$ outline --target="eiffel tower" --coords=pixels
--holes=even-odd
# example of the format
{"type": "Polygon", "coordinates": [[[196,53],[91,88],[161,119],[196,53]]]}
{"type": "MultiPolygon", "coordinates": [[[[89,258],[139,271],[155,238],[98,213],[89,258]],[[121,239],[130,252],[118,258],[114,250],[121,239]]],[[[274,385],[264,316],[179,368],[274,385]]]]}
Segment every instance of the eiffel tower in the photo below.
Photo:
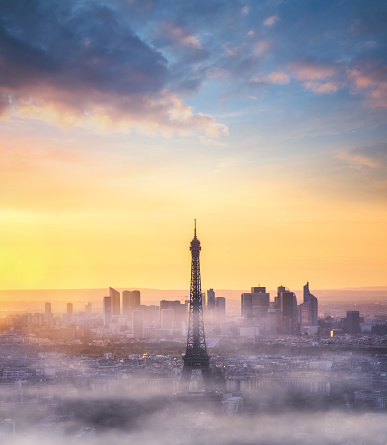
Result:
{"type": "Polygon", "coordinates": [[[201,288],[200,265],[199,255],[200,255],[201,246],[196,234],[196,218],[195,220],[194,237],[190,244],[190,249],[192,257],[191,266],[190,306],[189,311],[189,321],[186,353],[183,358],[184,364],[179,387],[179,393],[188,393],[192,374],[192,370],[201,370],[204,383],[205,392],[211,392],[213,389],[211,373],[209,362],[210,358],[207,352],[204,329],[202,299],[201,288]]]}

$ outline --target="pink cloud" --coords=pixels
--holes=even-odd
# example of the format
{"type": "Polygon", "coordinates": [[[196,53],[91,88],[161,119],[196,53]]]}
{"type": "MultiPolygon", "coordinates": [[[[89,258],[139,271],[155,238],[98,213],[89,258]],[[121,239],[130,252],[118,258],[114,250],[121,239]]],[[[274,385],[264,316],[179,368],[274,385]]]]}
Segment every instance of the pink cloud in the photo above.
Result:
{"type": "Polygon", "coordinates": [[[30,97],[26,99],[26,93],[20,90],[18,95],[13,94],[13,108],[7,112],[26,118],[42,120],[59,124],[64,127],[81,126],[91,126],[96,129],[103,130],[109,128],[116,128],[122,130],[135,128],[145,134],[161,134],[169,138],[172,134],[189,135],[200,133],[213,137],[229,134],[227,126],[216,122],[212,116],[201,113],[195,113],[192,107],[186,105],[177,95],[166,90],[156,93],[140,93],[136,95],[126,96],[117,94],[89,91],[78,92],[76,98],[56,88],[44,88],[39,87],[38,91],[28,90],[30,97]]]}
{"type": "Polygon", "coordinates": [[[238,56],[240,53],[240,49],[231,45],[230,43],[225,43],[227,44],[223,45],[223,49],[225,50],[228,55],[233,56],[238,56]]]}
{"type": "Polygon", "coordinates": [[[297,61],[289,65],[288,68],[292,76],[299,81],[304,88],[311,91],[316,94],[331,94],[337,92],[338,89],[343,86],[342,82],[337,81],[337,77],[339,76],[339,71],[336,67],[326,64],[317,63],[312,61],[307,61],[297,61]]]}
{"type": "Polygon", "coordinates": [[[272,83],[281,85],[286,84],[290,82],[290,76],[287,74],[283,72],[272,72],[267,76],[267,80],[272,83]]]}
{"type": "Polygon", "coordinates": [[[207,73],[208,78],[222,78],[228,75],[229,73],[229,71],[223,68],[216,67],[211,70],[207,73]]]}
{"type": "Polygon", "coordinates": [[[370,106],[387,108],[387,66],[377,67],[369,63],[357,69],[348,69],[347,71],[348,79],[352,86],[352,92],[365,94],[368,102],[370,106]]]}
{"type": "Polygon", "coordinates": [[[289,69],[292,73],[295,78],[302,81],[319,80],[323,80],[332,77],[336,76],[336,71],[334,67],[328,65],[318,64],[313,62],[307,61],[298,61],[289,65],[289,69]]]}
{"type": "Polygon", "coordinates": [[[192,34],[188,32],[188,30],[180,24],[173,22],[164,22],[159,28],[159,32],[161,32],[173,45],[177,45],[195,48],[198,49],[202,49],[202,46],[198,38],[192,34]]]}
{"type": "Polygon", "coordinates": [[[278,15],[274,15],[270,17],[269,17],[264,21],[264,25],[267,26],[272,26],[281,19],[279,17],[278,15]]]}
{"type": "Polygon", "coordinates": [[[316,81],[312,81],[310,82],[304,82],[303,85],[306,89],[310,90],[317,94],[328,94],[333,93],[337,91],[339,87],[339,84],[334,82],[329,82],[323,83],[316,81]]]}
{"type": "Polygon", "coordinates": [[[268,83],[282,85],[286,84],[290,82],[290,76],[287,74],[283,72],[273,72],[265,76],[253,76],[250,80],[251,82],[256,83],[268,83]]]}
{"type": "Polygon", "coordinates": [[[342,149],[344,150],[339,150],[335,153],[335,157],[341,160],[346,161],[351,168],[359,169],[364,167],[371,168],[377,168],[381,167],[381,163],[379,161],[356,150],[346,149],[342,149]]]}
{"type": "Polygon", "coordinates": [[[259,41],[254,45],[254,49],[255,55],[259,56],[266,52],[270,47],[271,45],[271,43],[267,41],[261,40],[263,41],[259,41]]]}

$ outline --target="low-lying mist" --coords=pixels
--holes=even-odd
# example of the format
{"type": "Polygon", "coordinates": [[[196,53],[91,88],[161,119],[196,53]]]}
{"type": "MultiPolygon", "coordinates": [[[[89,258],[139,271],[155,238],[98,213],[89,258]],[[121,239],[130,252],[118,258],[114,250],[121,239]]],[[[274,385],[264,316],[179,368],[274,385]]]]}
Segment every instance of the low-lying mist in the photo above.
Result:
{"type": "Polygon", "coordinates": [[[57,400],[51,399],[27,403],[15,412],[16,434],[8,437],[6,443],[12,445],[70,445],[86,444],[95,445],[118,444],[122,445],[139,443],[143,445],[164,444],[180,444],[185,445],[210,444],[275,445],[279,444],[296,445],[330,445],[334,444],[367,445],[385,445],[387,441],[387,413],[354,413],[349,406],[339,409],[319,408],[318,397],[312,394],[307,395],[277,388],[263,387],[246,399],[244,411],[227,415],[221,401],[215,406],[205,400],[194,403],[189,398],[183,401],[171,396],[169,391],[132,391],[126,394],[111,393],[99,394],[88,393],[78,397],[57,400]],[[308,404],[313,397],[317,402],[313,405],[308,404]]]}

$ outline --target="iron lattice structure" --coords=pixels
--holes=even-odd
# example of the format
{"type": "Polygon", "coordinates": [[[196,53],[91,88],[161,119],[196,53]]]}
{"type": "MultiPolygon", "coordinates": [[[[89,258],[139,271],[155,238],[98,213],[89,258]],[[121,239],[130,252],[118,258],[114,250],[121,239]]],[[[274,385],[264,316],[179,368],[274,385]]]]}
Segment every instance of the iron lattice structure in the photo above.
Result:
{"type": "Polygon", "coordinates": [[[212,384],[211,373],[205,339],[202,299],[201,287],[200,264],[200,259],[199,259],[201,248],[200,242],[196,235],[196,219],[195,221],[194,237],[190,244],[190,249],[192,257],[191,264],[190,308],[189,309],[189,321],[186,353],[183,358],[184,364],[180,382],[179,392],[188,392],[193,368],[201,370],[204,382],[205,390],[212,391],[212,384]]]}

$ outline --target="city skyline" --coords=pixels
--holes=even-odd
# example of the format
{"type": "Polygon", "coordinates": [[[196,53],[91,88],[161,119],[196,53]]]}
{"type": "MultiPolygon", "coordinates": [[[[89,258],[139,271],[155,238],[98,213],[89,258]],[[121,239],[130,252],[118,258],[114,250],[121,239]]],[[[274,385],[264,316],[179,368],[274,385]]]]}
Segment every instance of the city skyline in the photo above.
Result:
{"type": "Polygon", "coordinates": [[[384,0],[197,0],[191,3],[172,0],[0,0],[0,442],[17,445],[129,443],[248,444],[385,445],[387,436],[387,4],[384,0]]]}
{"type": "Polygon", "coordinates": [[[272,290],[281,284],[297,290],[308,280],[315,290],[370,286],[386,286],[387,250],[386,54],[386,7],[383,1],[288,2],[268,0],[261,2],[198,2],[194,5],[171,2],[130,2],[97,0],[57,2],[21,1],[0,4],[0,159],[1,211],[0,289],[104,288],[115,282],[117,287],[179,289],[189,287],[189,252],[184,246],[192,231],[192,220],[197,217],[205,252],[201,259],[204,289],[242,289],[261,284],[272,290]]]}

